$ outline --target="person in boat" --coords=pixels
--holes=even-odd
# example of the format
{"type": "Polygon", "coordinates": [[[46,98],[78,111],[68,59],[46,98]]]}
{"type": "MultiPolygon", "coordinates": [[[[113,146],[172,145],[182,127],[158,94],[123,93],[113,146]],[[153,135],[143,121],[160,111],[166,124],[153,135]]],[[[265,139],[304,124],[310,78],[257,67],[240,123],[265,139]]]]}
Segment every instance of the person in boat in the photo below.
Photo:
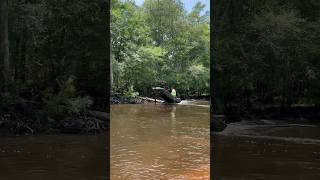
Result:
{"type": "Polygon", "coordinates": [[[174,97],[176,97],[176,90],[173,88],[171,88],[171,95],[174,97]]]}

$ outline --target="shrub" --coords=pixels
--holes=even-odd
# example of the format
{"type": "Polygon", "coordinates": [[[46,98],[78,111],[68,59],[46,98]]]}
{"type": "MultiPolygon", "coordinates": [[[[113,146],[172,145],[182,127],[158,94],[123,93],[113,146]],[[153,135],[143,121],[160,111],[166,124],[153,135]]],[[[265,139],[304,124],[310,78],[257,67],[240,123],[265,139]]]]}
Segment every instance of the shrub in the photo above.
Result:
{"type": "Polygon", "coordinates": [[[75,88],[73,84],[74,81],[73,78],[68,78],[68,80],[62,84],[60,91],[56,94],[54,93],[52,88],[48,88],[44,91],[43,92],[43,100],[45,104],[44,108],[50,117],[57,119],[65,118],[66,116],[70,116],[79,115],[92,105],[92,101],[88,96],[82,97],[76,96],[76,92],[75,88]]]}

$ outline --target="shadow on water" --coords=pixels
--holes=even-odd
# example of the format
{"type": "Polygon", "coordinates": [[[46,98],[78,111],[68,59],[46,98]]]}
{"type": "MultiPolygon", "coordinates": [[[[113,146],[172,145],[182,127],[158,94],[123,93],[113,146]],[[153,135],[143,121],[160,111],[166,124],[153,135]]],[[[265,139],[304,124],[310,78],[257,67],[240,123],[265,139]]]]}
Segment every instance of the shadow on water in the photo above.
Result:
{"type": "Polygon", "coordinates": [[[0,180],[45,180],[43,179],[50,180],[98,180],[107,179],[108,175],[108,158],[106,153],[108,145],[106,140],[108,136],[102,135],[51,135],[49,136],[32,136],[10,137],[0,137],[0,180]]]}
{"type": "Polygon", "coordinates": [[[111,179],[117,180],[118,179],[209,179],[209,159],[210,153],[209,136],[209,109],[195,106],[167,105],[159,105],[150,104],[146,105],[115,105],[111,107],[111,179]]]}

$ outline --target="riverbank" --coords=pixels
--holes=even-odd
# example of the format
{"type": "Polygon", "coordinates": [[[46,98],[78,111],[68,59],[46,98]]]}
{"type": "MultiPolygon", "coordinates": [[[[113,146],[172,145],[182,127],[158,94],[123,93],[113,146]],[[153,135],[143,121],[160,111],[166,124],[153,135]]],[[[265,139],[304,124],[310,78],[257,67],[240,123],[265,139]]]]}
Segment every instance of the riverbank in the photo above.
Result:
{"type": "MultiPolygon", "coordinates": [[[[164,102],[162,98],[160,97],[151,97],[153,98],[145,97],[133,97],[115,96],[111,96],[110,99],[110,104],[143,104],[156,103],[160,103],[164,102]]],[[[181,100],[186,100],[190,99],[195,100],[204,100],[209,101],[209,98],[206,96],[187,96],[189,97],[184,96],[186,97],[181,97],[181,100]]]]}
{"type": "Polygon", "coordinates": [[[93,110],[89,110],[81,112],[77,114],[53,118],[49,116],[46,112],[39,108],[29,107],[27,106],[23,108],[19,107],[7,109],[0,109],[0,135],[21,134],[25,135],[38,134],[78,134],[99,133],[104,132],[109,126],[109,116],[107,113],[93,110]]]}
{"type": "Polygon", "coordinates": [[[236,112],[229,112],[225,114],[225,119],[227,123],[236,122],[238,122],[242,120],[246,120],[267,119],[273,119],[279,121],[288,121],[306,123],[320,123],[320,108],[318,107],[300,106],[296,106],[294,107],[270,107],[260,110],[244,111],[240,113],[240,112],[234,113],[236,112]]]}
{"type": "Polygon", "coordinates": [[[143,99],[139,97],[126,97],[112,96],[114,97],[110,97],[110,104],[146,104],[151,102],[145,99],[143,99]]]}
{"type": "Polygon", "coordinates": [[[213,131],[218,132],[222,131],[231,123],[235,123],[243,121],[271,120],[270,119],[275,121],[287,123],[308,124],[320,124],[320,108],[318,107],[298,106],[293,107],[270,107],[260,110],[247,111],[237,112],[227,112],[223,115],[218,115],[214,114],[210,115],[212,116],[213,131]]]}

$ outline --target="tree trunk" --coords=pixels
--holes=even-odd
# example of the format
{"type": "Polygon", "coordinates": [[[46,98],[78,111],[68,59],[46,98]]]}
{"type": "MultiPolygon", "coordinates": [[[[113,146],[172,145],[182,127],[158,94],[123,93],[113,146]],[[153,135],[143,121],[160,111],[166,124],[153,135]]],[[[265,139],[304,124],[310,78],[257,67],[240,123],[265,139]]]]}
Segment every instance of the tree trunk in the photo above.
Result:
{"type": "MultiPolygon", "coordinates": [[[[111,75],[112,71],[111,66],[112,68],[111,59],[111,42],[110,35],[111,37],[110,30],[110,23],[107,23],[107,29],[109,33],[107,37],[107,44],[106,42],[107,47],[106,47],[109,51],[109,56],[106,65],[107,66],[106,69],[107,70],[106,77],[107,75],[106,82],[106,92],[104,93],[105,95],[106,107],[106,112],[109,113],[110,113],[110,95],[112,83],[113,80],[111,75]]],[[[108,1],[106,9],[108,10],[107,13],[107,19],[111,20],[110,9],[110,3],[112,2],[108,1]]]]}
{"type": "MultiPolygon", "coordinates": [[[[217,50],[216,47],[216,43],[218,39],[218,35],[221,30],[222,30],[224,21],[226,19],[229,7],[230,7],[231,1],[231,0],[227,1],[227,4],[225,8],[221,11],[222,7],[222,3],[216,0],[214,0],[211,4],[211,8],[213,12],[212,14],[211,12],[211,19],[213,19],[213,29],[211,29],[210,43],[211,49],[214,52],[217,50]]],[[[214,84],[218,81],[217,75],[215,73],[214,61],[216,61],[215,56],[210,56],[210,84],[211,104],[211,111],[219,114],[223,114],[224,108],[222,101],[223,101],[220,96],[219,91],[217,86],[219,86],[218,84],[214,84]]]]}
{"type": "Polygon", "coordinates": [[[11,79],[10,56],[9,58],[9,48],[8,29],[8,0],[0,0],[0,59],[2,63],[2,69],[4,84],[3,83],[5,91],[8,91],[9,89],[8,85],[9,86],[11,79]]]}
{"type": "Polygon", "coordinates": [[[112,45],[110,40],[110,45],[109,50],[110,48],[110,55],[109,53],[110,57],[109,61],[110,65],[109,63],[110,69],[109,67],[110,71],[110,90],[112,90],[113,80],[113,70],[112,65],[113,63],[112,62],[114,58],[113,59],[112,52],[112,45]]]}

